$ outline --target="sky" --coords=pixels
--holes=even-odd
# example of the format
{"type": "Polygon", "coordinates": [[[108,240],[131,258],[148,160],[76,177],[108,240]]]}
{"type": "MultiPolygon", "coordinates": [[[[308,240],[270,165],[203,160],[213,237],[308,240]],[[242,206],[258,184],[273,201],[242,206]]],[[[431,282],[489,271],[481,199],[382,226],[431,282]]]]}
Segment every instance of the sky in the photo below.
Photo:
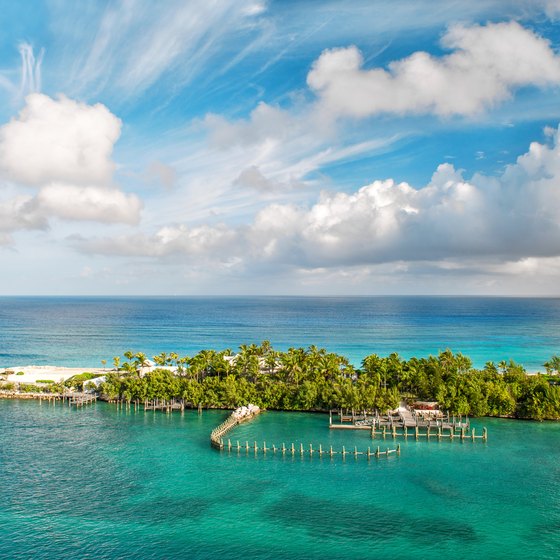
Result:
{"type": "Polygon", "coordinates": [[[560,296],[560,0],[205,0],[80,0],[0,1],[0,295],[386,295],[399,294],[560,296]]]}

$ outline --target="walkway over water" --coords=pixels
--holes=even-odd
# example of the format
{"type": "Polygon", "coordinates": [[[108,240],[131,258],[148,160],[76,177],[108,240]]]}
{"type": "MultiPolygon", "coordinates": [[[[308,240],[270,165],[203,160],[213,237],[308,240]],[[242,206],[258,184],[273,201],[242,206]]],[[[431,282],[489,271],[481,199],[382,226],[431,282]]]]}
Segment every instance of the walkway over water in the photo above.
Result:
{"type": "Polygon", "coordinates": [[[329,428],[336,430],[367,430],[371,432],[372,439],[380,435],[384,438],[388,436],[393,437],[414,437],[418,439],[424,436],[428,439],[432,437],[439,439],[448,438],[452,440],[455,438],[477,440],[475,439],[487,440],[487,431],[484,427],[482,435],[476,435],[475,429],[471,428],[469,419],[465,416],[453,417],[440,411],[416,411],[402,404],[398,409],[385,415],[381,415],[377,412],[371,413],[364,411],[360,414],[356,414],[354,410],[350,415],[341,410],[335,411],[334,415],[338,415],[339,423],[333,423],[333,411],[329,412],[329,428]]]}

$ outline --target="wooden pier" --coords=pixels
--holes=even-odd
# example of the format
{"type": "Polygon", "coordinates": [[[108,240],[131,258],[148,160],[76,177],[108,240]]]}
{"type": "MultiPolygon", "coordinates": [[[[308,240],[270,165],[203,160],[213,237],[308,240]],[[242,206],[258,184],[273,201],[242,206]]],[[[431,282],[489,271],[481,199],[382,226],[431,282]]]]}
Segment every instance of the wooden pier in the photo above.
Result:
{"type": "Polygon", "coordinates": [[[394,440],[398,437],[419,439],[424,438],[429,439],[469,440],[473,441],[478,440],[487,441],[488,437],[487,429],[483,428],[481,435],[476,435],[476,429],[471,427],[468,417],[452,417],[448,414],[440,413],[436,415],[421,413],[417,413],[401,407],[396,414],[381,415],[377,413],[371,414],[363,413],[358,415],[353,411],[351,415],[344,414],[342,410],[335,412],[339,418],[339,423],[333,423],[333,410],[329,414],[329,429],[356,430],[369,430],[373,439],[380,436],[384,439],[391,436],[394,440]]]}
{"type": "Polygon", "coordinates": [[[347,449],[343,445],[341,450],[335,450],[332,445],[327,447],[320,444],[315,447],[311,444],[304,446],[301,442],[298,446],[293,443],[287,445],[283,442],[280,446],[272,445],[267,445],[264,441],[261,447],[256,441],[252,444],[247,441],[244,443],[237,441],[233,444],[229,438],[226,445],[220,448],[231,453],[261,455],[274,455],[296,457],[320,457],[328,457],[332,458],[338,456],[344,459],[348,456],[357,458],[364,457],[369,460],[373,458],[388,457],[392,455],[400,455],[400,444],[394,449],[387,448],[382,450],[379,445],[373,450],[369,447],[364,451],[359,451],[356,446],[352,449],[347,449]]]}
{"type": "Polygon", "coordinates": [[[156,399],[152,401],[144,400],[144,411],[154,411],[159,410],[167,413],[171,413],[172,411],[177,410],[184,412],[185,408],[185,400],[179,400],[173,399],[169,401],[156,399]]]}
{"type": "Polygon", "coordinates": [[[0,398],[13,399],[33,400],[46,401],[55,405],[58,402],[72,406],[81,407],[88,404],[94,404],[97,400],[97,396],[94,394],[78,392],[54,393],[30,392],[4,391],[0,391],[0,398]]]}
{"type": "Polygon", "coordinates": [[[82,406],[95,403],[97,400],[97,395],[88,393],[72,393],[66,395],[68,402],[69,406],[75,405],[77,407],[82,407],[82,406]]]}
{"type": "Polygon", "coordinates": [[[254,409],[242,415],[238,412],[242,409],[237,409],[223,422],[211,432],[210,438],[211,446],[217,449],[224,449],[224,442],[223,437],[234,427],[243,422],[253,419],[256,415],[260,413],[260,409],[255,407],[254,409]]]}

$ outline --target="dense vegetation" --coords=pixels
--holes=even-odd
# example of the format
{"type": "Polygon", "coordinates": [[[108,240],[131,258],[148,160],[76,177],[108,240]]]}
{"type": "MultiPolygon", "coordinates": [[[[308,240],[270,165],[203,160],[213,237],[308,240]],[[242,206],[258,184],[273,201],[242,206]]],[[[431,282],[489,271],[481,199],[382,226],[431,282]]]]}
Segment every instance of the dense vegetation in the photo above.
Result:
{"type": "Polygon", "coordinates": [[[315,347],[290,349],[285,352],[275,351],[266,340],[260,345],[242,345],[234,357],[230,351],[204,350],[192,357],[180,357],[176,354],[163,354],[153,357],[159,368],[143,373],[147,358],[144,354],[127,352],[123,363],[119,357],[114,358],[115,371],[110,372],[100,390],[109,398],[133,401],[182,399],[193,406],[216,407],[233,407],[251,402],[268,409],[299,410],[323,410],[336,407],[385,411],[397,407],[400,399],[438,401],[440,408],[455,414],[506,416],[543,420],[560,418],[560,387],[556,383],[560,369],[560,358],[555,355],[545,366],[548,374],[528,375],[523,367],[513,362],[487,363],[482,370],[474,369],[468,357],[447,350],[434,357],[404,359],[394,353],[385,358],[374,354],[364,358],[360,368],[354,368],[345,357],[315,347]],[[175,367],[174,373],[164,368],[175,367]]]}
{"type": "MultiPolygon", "coordinates": [[[[259,345],[242,345],[235,356],[229,351],[204,350],[191,357],[181,357],[173,353],[154,356],[158,368],[146,368],[147,356],[142,353],[125,352],[123,361],[119,356],[113,359],[114,370],[107,373],[105,382],[96,389],[112,400],[136,401],[181,399],[191,406],[231,408],[251,402],[263,408],[289,410],[324,410],[341,407],[347,409],[384,411],[397,407],[401,399],[439,402],[439,408],[454,414],[477,416],[503,416],[537,419],[560,419],[560,356],[554,356],[544,364],[546,374],[528,375],[522,366],[513,362],[487,363],[482,370],[474,369],[469,357],[447,350],[434,357],[404,359],[394,352],[386,358],[373,354],[364,358],[359,368],[353,367],[345,357],[313,346],[308,348],[291,348],[285,352],[277,351],[266,341],[259,345]]],[[[20,391],[33,392],[60,392],[70,388],[81,391],[97,375],[84,373],[67,380],[64,384],[51,382],[39,385],[17,384],[20,391]]],[[[0,390],[14,390],[15,383],[0,383],[0,390]]]]}

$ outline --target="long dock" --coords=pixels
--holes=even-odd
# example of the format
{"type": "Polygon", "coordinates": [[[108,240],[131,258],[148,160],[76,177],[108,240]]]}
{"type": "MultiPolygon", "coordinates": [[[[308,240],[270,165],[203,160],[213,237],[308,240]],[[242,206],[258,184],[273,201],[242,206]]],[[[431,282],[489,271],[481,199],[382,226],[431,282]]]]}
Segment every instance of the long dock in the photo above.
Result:
{"type": "Polygon", "coordinates": [[[93,394],[78,392],[56,393],[28,392],[4,391],[0,391],[0,398],[11,399],[38,400],[41,402],[46,401],[50,403],[56,404],[57,401],[68,404],[68,406],[73,406],[80,407],[89,404],[94,404],[97,400],[97,396],[93,394]]]}
{"type": "Polygon", "coordinates": [[[256,441],[250,445],[248,440],[243,444],[238,440],[234,445],[230,439],[224,442],[224,436],[238,424],[253,419],[261,410],[257,408],[251,409],[243,406],[243,409],[237,409],[223,422],[211,432],[210,441],[213,448],[223,451],[251,454],[255,456],[262,454],[263,456],[268,454],[295,457],[331,457],[339,456],[343,458],[347,456],[372,458],[387,457],[391,455],[400,455],[400,444],[394,449],[381,450],[380,446],[373,450],[369,447],[364,451],[359,451],[356,446],[353,450],[347,450],[344,445],[341,450],[335,450],[332,445],[327,447],[320,444],[314,448],[312,443],[306,446],[301,443],[297,446],[293,443],[287,445],[283,443],[277,446],[273,444],[268,446],[265,441],[261,446],[256,441]]]}
{"type": "Polygon", "coordinates": [[[251,446],[247,440],[243,445],[240,441],[233,443],[228,438],[227,445],[222,448],[228,451],[240,453],[244,452],[248,455],[249,453],[260,454],[264,455],[269,454],[295,457],[297,456],[302,457],[306,456],[311,457],[330,457],[339,456],[343,458],[350,456],[356,457],[365,456],[368,460],[372,458],[387,457],[394,454],[400,456],[400,444],[394,449],[387,448],[382,451],[380,446],[373,450],[369,447],[364,451],[359,451],[356,446],[353,450],[348,450],[343,445],[341,450],[333,450],[333,446],[325,447],[320,444],[314,448],[312,443],[305,447],[302,442],[297,446],[293,443],[287,445],[283,442],[280,446],[272,445],[268,446],[264,441],[261,447],[256,441],[251,446]]]}

